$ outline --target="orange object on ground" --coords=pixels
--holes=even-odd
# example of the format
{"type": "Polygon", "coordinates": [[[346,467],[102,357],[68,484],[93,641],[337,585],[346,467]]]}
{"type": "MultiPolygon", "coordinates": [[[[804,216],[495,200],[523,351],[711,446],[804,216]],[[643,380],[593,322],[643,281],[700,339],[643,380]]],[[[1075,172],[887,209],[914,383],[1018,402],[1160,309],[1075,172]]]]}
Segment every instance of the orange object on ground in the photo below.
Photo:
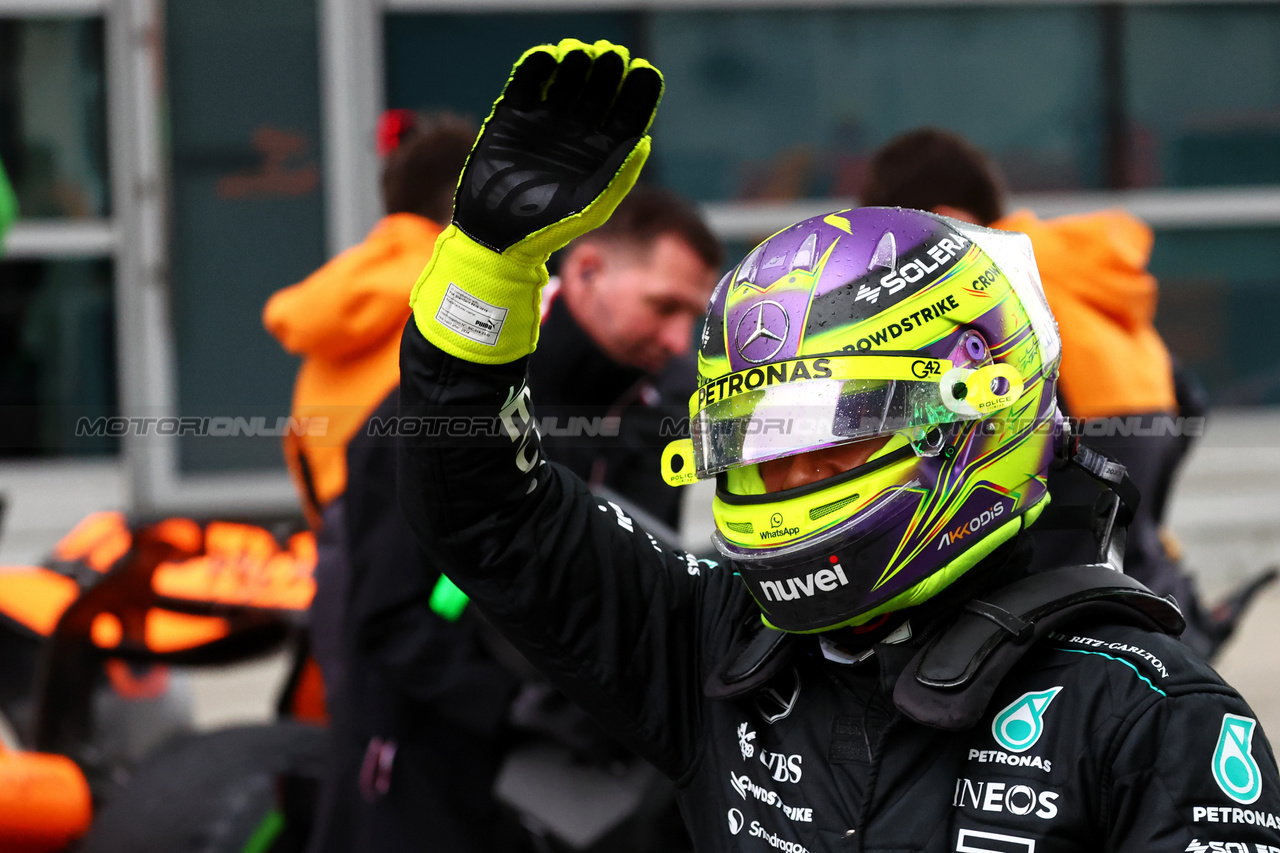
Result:
{"type": "Polygon", "coordinates": [[[10,853],[54,853],[88,830],[92,814],[92,806],[89,788],[79,768],[68,758],[59,755],[6,752],[0,749],[0,849],[10,853]]]}
{"type": "Polygon", "coordinates": [[[1177,410],[1170,356],[1154,325],[1158,283],[1146,269],[1153,242],[1152,229],[1128,214],[1119,210],[1041,220],[1028,211],[1018,211],[999,220],[992,227],[1025,233],[1030,237],[1049,305],[1058,320],[1062,341],[1062,360],[1059,389],[1073,417],[1090,418],[1177,410]]]}
{"type": "MultiPolygon", "coordinates": [[[[80,595],[79,587],[72,579],[40,567],[6,568],[0,575],[0,614],[42,636],[51,636],[64,612],[80,595]]],[[[153,608],[145,616],[145,641],[147,648],[156,653],[166,653],[190,649],[225,637],[230,632],[226,620],[216,617],[191,615],[153,608]]],[[[91,630],[92,639],[99,648],[109,649],[117,647],[123,639],[123,628],[118,617],[111,613],[102,613],[94,618],[91,630]]],[[[275,607],[275,603],[260,606],[275,607]]]]}
{"type": "MultiPolygon", "coordinates": [[[[164,654],[189,650],[223,638],[229,634],[230,628],[225,618],[187,614],[152,607],[145,614],[143,626],[143,641],[147,649],[153,653],[164,654]]],[[[99,648],[112,649],[118,647],[125,637],[119,617],[112,613],[104,612],[95,616],[90,630],[92,639],[99,648]]]]}
{"type": "Polygon", "coordinates": [[[150,540],[165,543],[183,552],[197,553],[203,548],[204,532],[200,524],[191,519],[178,517],[164,519],[149,526],[145,532],[150,540]]]}
{"type": "Polygon", "coordinates": [[[303,435],[286,434],[285,457],[314,527],[318,527],[318,511],[346,489],[345,451],[348,440],[399,381],[398,358],[401,333],[410,315],[409,293],[430,257],[440,229],[434,222],[414,214],[398,213],[384,217],[362,243],[338,255],[306,279],[273,295],[264,309],[264,325],[290,353],[304,357],[295,386],[292,413],[300,425],[308,417],[303,435]],[[322,435],[315,420],[326,417],[322,435]]]}
{"type": "MultiPolygon", "coordinates": [[[[189,519],[173,518],[148,526],[144,541],[162,541],[193,557],[161,563],[152,578],[152,589],[158,595],[198,602],[269,609],[305,611],[314,595],[315,537],[308,530],[294,535],[283,550],[269,531],[254,525],[212,521],[204,528],[189,519]]],[[[50,637],[68,608],[83,592],[75,579],[47,567],[12,567],[0,572],[0,615],[38,635],[50,637]]],[[[142,640],[150,651],[160,654],[186,651],[227,637],[232,626],[220,616],[193,615],[150,606],[141,624],[142,640]]],[[[115,563],[123,540],[125,554],[133,537],[119,513],[99,513],[86,518],[59,544],[58,559],[96,561],[108,567],[115,563]]],[[[89,631],[94,644],[103,649],[115,649],[126,639],[120,613],[104,612],[95,615],[89,631]]]]}

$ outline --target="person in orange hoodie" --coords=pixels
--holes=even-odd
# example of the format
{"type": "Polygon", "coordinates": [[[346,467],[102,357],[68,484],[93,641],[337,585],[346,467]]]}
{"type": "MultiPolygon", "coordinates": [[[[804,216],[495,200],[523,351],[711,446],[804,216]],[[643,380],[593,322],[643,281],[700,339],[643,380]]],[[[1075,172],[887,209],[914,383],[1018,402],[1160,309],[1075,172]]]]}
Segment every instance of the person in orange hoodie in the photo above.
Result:
{"type": "Polygon", "coordinates": [[[467,121],[445,114],[427,117],[396,109],[384,115],[379,128],[379,144],[385,156],[381,185],[386,213],[363,242],[339,254],[306,279],[273,295],[264,307],[263,324],[288,352],[304,358],[294,388],[292,416],[329,418],[324,436],[287,436],[285,457],[310,523],[318,528],[325,509],[346,487],[346,445],[374,409],[399,382],[398,354],[402,329],[409,316],[408,293],[429,259],[443,223],[449,220],[455,183],[474,139],[475,128],[467,121]]]}
{"type": "MultiPolygon", "coordinates": [[[[287,351],[303,358],[295,384],[291,414],[296,418],[328,418],[324,435],[287,435],[284,442],[285,457],[307,519],[317,534],[316,597],[312,604],[312,625],[339,625],[347,583],[347,562],[341,497],[347,487],[347,443],[399,381],[398,356],[402,329],[409,316],[408,294],[431,255],[442,223],[450,219],[454,188],[476,133],[471,123],[448,114],[426,116],[395,109],[383,115],[378,130],[379,153],[384,156],[381,187],[386,213],[362,243],[342,252],[303,281],[273,294],[264,308],[263,324],[287,351]]],[[[324,677],[328,696],[341,675],[337,631],[312,630],[312,650],[324,677]]]]}
{"type": "MultiPolygon", "coordinates": [[[[1120,209],[1042,220],[1028,210],[1004,213],[1002,176],[986,156],[963,138],[940,129],[916,129],[887,143],[872,156],[860,202],[868,206],[897,206],[926,210],[978,225],[1025,233],[1031,239],[1046,296],[1058,322],[1063,346],[1057,400],[1087,444],[1125,464],[1143,497],[1128,534],[1124,570],[1161,594],[1174,594],[1186,612],[1188,627],[1182,639],[1210,659],[1232,632],[1249,601],[1276,575],[1270,571],[1260,574],[1211,611],[1201,606],[1194,582],[1162,542],[1160,532],[1172,476],[1205,422],[1192,377],[1177,368],[1154,325],[1158,283],[1146,268],[1155,238],[1149,226],[1120,209]]],[[[1064,473],[1050,472],[1050,492],[1060,504],[1092,504],[1096,488],[1064,473]]],[[[1093,554],[1067,543],[1081,541],[1058,531],[1035,529],[1038,552],[1060,555],[1066,550],[1076,562],[1091,562],[1093,554]]]]}

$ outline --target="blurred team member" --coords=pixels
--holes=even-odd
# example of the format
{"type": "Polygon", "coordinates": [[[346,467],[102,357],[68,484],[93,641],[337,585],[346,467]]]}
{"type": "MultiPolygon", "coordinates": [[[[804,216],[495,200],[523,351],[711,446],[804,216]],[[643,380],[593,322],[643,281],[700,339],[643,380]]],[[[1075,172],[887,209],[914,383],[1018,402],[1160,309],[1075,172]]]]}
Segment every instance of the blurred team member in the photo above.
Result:
{"type": "MultiPolygon", "coordinates": [[[[458,851],[519,850],[530,841],[492,793],[505,753],[523,732],[536,730],[585,752],[616,753],[611,740],[583,734],[596,728],[574,708],[536,685],[525,691],[517,713],[512,705],[534,672],[481,622],[415,538],[386,483],[395,479],[395,443],[376,428],[359,432],[349,446],[346,517],[352,580],[345,604],[343,698],[335,703],[335,724],[348,792],[322,804],[322,850],[407,850],[458,851]],[[419,834],[424,823],[431,826],[430,843],[419,834]]],[[[663,395],[692,393],[694,375],[671,376],[672,360],[690,350],[693,322],[701,314],[720,262],[719,246],[691,206],[670,193],[643,188],[598,230],[584,236],[566,251],[559,280],[542,307],[544,347],[536,376],[565,422],[606,413],[621,419],[617,438],[571,434],[548,438],[565,457],[650,512],[662,513],[675,506],[657,470],[662,448],[651,412],[667,411],[663,395]]],[[[394,393],[376,411],[371,423],[388,424],[398,411],[394,393]]],[[[634,835],[666,830],[650,824],[631,827],[634,835]]],[[[643,849],[615,841],[610,850],[643,849]]],[[[672,839],[659,835],[663,849],[671,849],[672,839]]]]}
{"type": "Polygon", "coordinates": [[[545,430],[544,445],[551,456],[593,486],[602,485],[622,495],[670,527],[678,523],[680,492],[665,485],[657,471],[663,443],[659,435],[662,417],[687,417],[686,401],[694,389],[696,369],[691,356],[695,324],[701,317],[723,259],[723,249],[695,209],[670,191],[639,186],[624,200],[606,223],[573,242],[565,251],[558,274],[543,292],[542,344],[530,362],[530,385],[540,401],[542,417],[553,416],[562,427],[576,423],[602,424],[594,418],[617,417],[618,435],[584,439],[577,429],[545,430]]]}
{"type": "MultiPolygon", "coordinates": [[[[475,851],[523,849],[531,837],[497,801],[492,788],[513,735],[507,721],[523,681],[510,660],[500,664],[494,640],[418,545],[384,482],[394,475],[394,444],[378,432],[397,412],[395,347],[408,313],[408,293],[428,258],[441,221],[447,221],[458,176],[475,131],[453,120],[426,121],[394,111],[383,118],[383,135],[403,137],[388,155],[382,184],[389,214],[367,241],[268,303],[267,323],[287,347],[311,356],[300,375],[294,415],[330,415],[329,435],[288,448],[295,476],[321,525],[321,540],[332,559],[319,569],[311,629],[331,700],[333,753],[312,839],[313,851],[475,851]]],[[[618,416],[619,434],[613,438],[554,431],[562,453],[599,481],[673,524],[677,505],[658,474],[657,416],[666,400],[684,400],[693,389],[692,366],[681,376],[670,360],[686,353],[721,260],[719,246],[691,206],[667,192],[646,189],[597,233],[586,235],[563,257],[561,286],[548,293],[545,359],[539,379],[563,414],[561,423],[602,415],[618,416]]],[[[576,711],[542,692],[543,707],[525,710],[526,723],[538,727],[543,711],[558,715],[557,725],[573,729],[576,711]]]]}
{"type": "MultiPolygon", "coordinates": [[[[343,698],[333,704],[348,790],[321,805],[321,850],[518,850],[531,841],[491,793],[509,747],[532,730],[583,752],[614,755],[617,748],[571,705],[529,680],[535,673],[491,633],[413,536],[387,483],[396,480],[396,445],[376,428],[359,432],[349,446],[346,515],[352,581],[347,598],[343,698]],[[431,827],[430,843],[420,836],[424,825],[431,827]]],[[[616,438],[564,431],[547,437],[581,472],[666,521],[679,508],[657,472],[661,452],[655,415],[671,400],[686,400],[694,387],[694,370],[677,373],[721,264],[721,248],[694,209],[670,192],[639,187],[610,220],[566,248],[559,277],[541,306],[543,346],[530,371],[559,414],[559,424],[608,414],[619,418],[616,438]]],[[[609,850],[643,849],[646,842],[669,850],[682,839],[644,834],[669,831],[649,818],[644,826],[632,825],[630,841],[614,840],[609,850]]],[[[397,414],[397,394],[391,394],[370,422],[387,425],[397,414]]]]}
{"type": "MultiPolygon", "coordinates": [[[[1204,415],[1204,408],[1181,405],[1171,357],[1154,325],[1158,284],[1146,268],[1154,239],[1150,227],[1119,209],[1042,221],[1027,210],[1004,214],[1002,178],[987,157],[964,139],[940,129],[920,129],[891,140],[873,156],[861,200],[867,206],[899,206],[930,211],[978,225],[1027,234],[1031,239],[1045,292],[1059,325],[1063,345],[1057,403],[1065,414],[1079,420],[1089,445],[1123,462],[1143,494],[1137,517],[1130,526],[1124,569],[1157,593],[1176,595],[1190,623],[1182,638],[1209,658],[1233,630],[1246,605],[1271,575],[1251,583],[1210,614],[1201,607],[1193,579],[1171,558],[1159,535],[1172,477],[1190,442],[1169,428],[1177,415],[1204,415]]],[[[1088,563],[1091,555],[1077,537],[1054,531],[1036,531],[1041,553],[1088,563]]],[[[1091,503],[1096,489],[1081,477],[1050,471],[1050,492],[1062,503],[1091,503]]]]}

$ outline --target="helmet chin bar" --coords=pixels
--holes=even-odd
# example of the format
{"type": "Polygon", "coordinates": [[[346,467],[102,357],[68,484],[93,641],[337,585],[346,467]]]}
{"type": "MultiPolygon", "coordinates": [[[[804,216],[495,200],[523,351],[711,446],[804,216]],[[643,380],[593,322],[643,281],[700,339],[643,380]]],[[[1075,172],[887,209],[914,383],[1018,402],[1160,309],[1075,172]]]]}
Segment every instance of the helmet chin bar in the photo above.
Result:
{"type": "MultiPolygon", "coordinates": [[[[791,633],[814,633],[862,623],[881,613],[908,608],[933,596],[940,587],[927,589],[936,579],[936,575],[921,579],[905,574],[878,582],[898,540],[890,528],[876,537],[835,547],[783,565],[753,566],[733,560],[733,565],[760,607],[767,626],[791,633]]],[[[950,584],[1033,521],[1045,504],[1044,500],[988,531],[940,571],[948,576],[940,586],[950,584]]]]}
{"type": "MultiPolygon", "coordinates": [[[[884,576],[885,568],[891,563],[901,540],[894,530],[916,512],[920,498],[921,481],[914,479],[900,484],[858,513],[862,523],[878,524],[881,532],[849,538],[839,527],[789,546],[747,553],[719,532],[712,538],[718,550],[731,562],[762,610],[767,624],[783,631],[801,633],[831,630],[889,603],[921,582],[907,573],[884,576]]],[[[737,495],[728,491],[723,474],[719,475],[718,501],[735,506],[773,504],[839,489],[843,485],[864,479],[877,471],[917,457],[954,456],[957,444],[976,422],[939,425],[872,460],[829,478],[783,491],[756,495],[737,495]]],[[[1010,521],[1014,502],[1007,500],[992,517],[1010,521]]],[[[996,530],[984,531],[983,538],[996,530]]]]}
{"type": "Polygon", "coordinates": [[[799,633],[826,630],[849,620],[850,614],[860,612],[890,599],[902,590],[895,587],[876,591],[871,588],[889,558],[897,539],[891,535],[883,534],[872,541],[833,543],[829,549],[812,549],[804,556],[768,565],[753,564],[734,560],[733,565],[759,605],[768,624],[780,630],[799,633]]]}
{"type": "Polygon", "coordinates": [[[1039,521],[1040,529],[1088,529],[1094,536],[1096,547],[1093,564],[1106,566],[1117,572],[1123,572],[1128,525],[1132,522],[1140,501],[1140,493],[1123,464],[1082,444],[1078,435],[1071,433],[1069,422],[1064,422],[1055,452],[1054,467],[1060,469],[1072,466],[1084,472],[1101,487],[1094,505],[1052,505],[1044,511],[1039,521]]]}

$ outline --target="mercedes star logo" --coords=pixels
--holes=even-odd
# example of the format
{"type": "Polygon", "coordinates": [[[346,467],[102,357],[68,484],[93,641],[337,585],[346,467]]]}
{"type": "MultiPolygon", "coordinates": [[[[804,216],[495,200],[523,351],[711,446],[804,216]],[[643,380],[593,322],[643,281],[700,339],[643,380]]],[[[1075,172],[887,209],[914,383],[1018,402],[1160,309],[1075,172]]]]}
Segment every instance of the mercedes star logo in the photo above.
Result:
{"type": "Polygon", "coordinates": [[[746,361],[757,364],[762,363],[774,357],[784,346],[789,330],[789,317],[782,305],[773,300],[762,300],[746,312],[739,321],[735,334],[738,352],[746,361]],[[744,327],[750,331],[743,341],[744,327]],[[763,344],[752,345],[763,340],[763,344]],[[754,319],[754,327],[749,323],[754,319]]]}

